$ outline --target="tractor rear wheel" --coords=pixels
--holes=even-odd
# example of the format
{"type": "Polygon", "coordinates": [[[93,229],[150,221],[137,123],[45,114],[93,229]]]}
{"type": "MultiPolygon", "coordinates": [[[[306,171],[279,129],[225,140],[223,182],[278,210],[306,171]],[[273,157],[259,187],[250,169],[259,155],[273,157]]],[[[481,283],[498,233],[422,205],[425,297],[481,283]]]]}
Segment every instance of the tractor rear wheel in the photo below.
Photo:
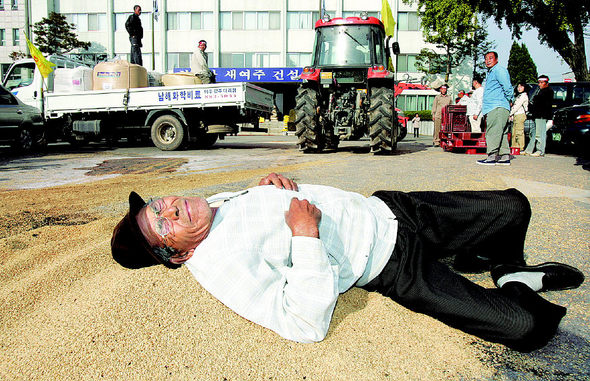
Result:
{"type": "Polygon", "coordinates": [[[298,93],[296,97],[296,105],[295,109],[296,115],[295,121],[296,129],[296,135],[298,138],[298,145],[300,150],[306,153],[320,151],[324,148],[325,140],[322,134],[321,125],[318,120],[317,112],[318,102],[318,95],[317,91],[309,87],[301,87],[298,89],[298,93]]]}
{"type": "Polygon", "coordinates": [[[394,96],[393,89],[385,87],[372,87],[370,96],[369,119],[369,132],[371,152],[378,154],[391,154],[396,150],[397,144],[398,127],[396,118],[397,118],[394,107],[394,96]]]}

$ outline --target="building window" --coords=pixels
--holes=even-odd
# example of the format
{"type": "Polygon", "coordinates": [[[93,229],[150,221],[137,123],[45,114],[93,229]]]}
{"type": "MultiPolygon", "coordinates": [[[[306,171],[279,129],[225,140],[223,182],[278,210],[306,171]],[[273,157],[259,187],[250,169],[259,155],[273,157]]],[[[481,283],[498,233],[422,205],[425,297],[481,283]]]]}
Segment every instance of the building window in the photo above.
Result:
{"type": "MultiPolygon", "coordinates": [[[[360,11],[348,11],[342,12],[342,16],[343,18],[350,17],[360,17],[360,13],[365,11],[362,11],[358,10],[360,11]]],[[[374,17],[380,19],[380,12],[367,12],[368,17],[374,17]]]]}
{"type": "Polygon", "coordinates": [[[18,10],[18,0],[11,0],[11,9],[14,10],[18,10]]]}
{"type": "Polygon", "coordinates": [[[279,30],[281,27],[280,12],[269,12],[269,28],[267,29],[274,30],[279,30]]]}
{"type": "Polygon", "coordinates": [[[191,12],[172,12],[167,14],[167,26],[168,26],[167,30],[191,30],[191,12]]]}
{"type": "Polygon", "coordinates": [[[88,14],[88,31],[101,31],[106,30],[106,14],[88,14]]]}
{"type": "Polygon", "coordinates": [[[276,30],[280,29],[280,12],[270,11],[265,11],[257,12],[251,11],[253,12],[221,12],[221,21],[220,28],[223,30],[276,30]]]}
{"type": "Polygon", "coordinates": [[[400,72],[417,72],[417,70],[415,66],[416,60],[416,55],[408,55],[400,54],[397,58],[397,66],[398,64],[397,71],[400,72]]]}
{"type": "Polygon", "coordinates": [[[300,11],[289,11],[287,14],[287,25],[288,29],[314,29],[315,23],[319,18],[319,12],[315,12],[307,11],[304,12],[300,11]]]}
{"type": "Polygon", "coordinates": [[[4,9],[4,0],[0,0],[0,11],[3,11],[4,9]]]}
{"type": "Polygon", "coordinates": [[[403,31],[418,31],[420,26],[419,18],[417,12],[398,12],[398,30],[403,31]]]}
{"type": "Polygon", "coordinates": [[[287,53],[287,67],[303,67],[311,65],[311,61],[312,55],[311,53],[287,53]]]}
{"type": "Polygon", "coordinates": [[[124,13],[116,13],[115,16],[115,31],[125,31],[125,23],[129,15],[124,13]]]}
{"type": "Polygon", "coordinates": [[[172,71],[176,68],[190,68],[191,53],[183,52],[178,53],[167,53],[168,62],[168,66],[167,70],[172,71]]]}
{"type": "Polygon", "coordinates": [[[280,66],[280,53],[221,53],[221,67],[244,68],[272,67],[276,67],[280,66]]]}
{"type": "Polygon", "coordinates": [[[0,29],[0,46],[6,46],[6,30],[4,29],[0,29]]]}
{"type": "Polygon", "coordinates": [[[191,30],[209,30],[213,29],[214,20],[212,12],[191,12],[191,30]]]}
{"type": "Polygon", "coordinates": [[[16,28],[12,30],[12,34],[13,46],[19,46],[20,44],[20,30],[16,28]]]}
{"type": "Polygon", "coordinates": [[[396,98],[396,106],[404,111],[414,111],[431,110],[435,95],[401,95],[396,98]]]}
{"type": "Polygon", "coordinates": [[[142,10],[142,15],[141,13],[140,17],[142,24],[143,29],[144,27],[144,33],[145,31],[146,30],[152,30],[152,16],[151,12],[145,12],[145,14],[142,10]]]}
{"type": "MultiPolygon", "coordinates": [[[[106,31],[106,14],[102,13],[86,14],[80,13],[82,14],[65,14],[66,20],[67,22],[72,24],[76,27],[76,31],[80,32],[97,31],[106,31]]],[[[123,26],[124,28],[124,21],[123,26]]]]}
{"type": "Polygon", "coordinates": [[[213,12],[171,12],[167,14],[167,18],[168,30],[196,30],[213,29],[213,12]]]}

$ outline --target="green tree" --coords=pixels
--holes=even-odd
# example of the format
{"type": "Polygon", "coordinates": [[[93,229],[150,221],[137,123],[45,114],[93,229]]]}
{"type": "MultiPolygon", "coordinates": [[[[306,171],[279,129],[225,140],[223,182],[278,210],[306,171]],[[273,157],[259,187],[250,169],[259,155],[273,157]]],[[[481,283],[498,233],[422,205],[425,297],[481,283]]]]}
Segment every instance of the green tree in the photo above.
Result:
{"type": "Polygon", "coordinates": [[[590,80],[587,58],[585,52],[584,31],[590,22],[590,1],[571,0],[468,0],[472,7],[485,15],[492,16],[499,26],[504,20],[516,37],[520,38],[522,30],[537,29],[540,41],[556,51],[570,67],[578,81],[590,80]]]}
{"type": "Polygon", "coordinates": [[[77,48],[88,49],[92,43],[80,41],[74,31],[75,25],[67,22],[65,16],[59,13],[51,12],[48,18],[44,18],[40,21],[34,24],[35,44],[41,52],[51,54],[55,53],[62,54],[67,53],[77,48]]]}
{"type": "Polygon", "coordinates": [[[516,42],[513,42],[510,52],[507,69],[508,69],[512,83],[516,85],[516,84],[521,82],[526,83],[535,83],[538,77],[537,68],[529,53],[528,49],[524,43],[520,44],[516,42]]]}
{"type": "MultiPolygon", "coordinates": [[[[478,60],[479,48],[486,40],[487,34],[478,21],[477,14],[469,4],[452,0],[418,0],[418,8],[425,41],[435,45],[439,49],[443,50],[444,54],[438,55],[433,49],[423,49],[417,57],[417,69],[428,74],[445,73],[445,81],[448,81],[453,69],[458,66],[468,57],[473,57],[476,67],[478,60]]],[[[403,0],[407,3],[414,2],[411,0],[403,0]]]]}
{"type": "Polygon", "coordinates": [[[469,54],[472,60],[473,70],[473,74],[484,72],[487,70],[484,59],[484,54],[494,49],[495,43],[488,40],[488,33],[485,27],[485,22],[481,21],[478,27],[476,27],[473,33],[465,42],[469,51],[469,54]]]}
{"type": "Polygon", "coordinates": [[[14,61],[21,59],[22,59],[28,56],[27,54],[20,51],[14,51],[9,54],[9,58],[13,60],[14,61]]]}
{"type": "Polygon", "coordinates": [[[444,73],[446,69],[447,65],[446,60],[444,56],[437,53],[432,50],[424,47],[416,57],[415,67],[419,71],[426,74],[435,74],[444,73]]]}

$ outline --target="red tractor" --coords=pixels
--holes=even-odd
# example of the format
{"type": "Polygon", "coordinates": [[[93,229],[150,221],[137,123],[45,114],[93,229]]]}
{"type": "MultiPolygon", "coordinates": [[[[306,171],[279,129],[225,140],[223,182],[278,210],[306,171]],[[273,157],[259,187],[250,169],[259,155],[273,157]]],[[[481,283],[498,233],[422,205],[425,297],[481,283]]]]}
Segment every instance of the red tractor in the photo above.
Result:
{"type": "Polygon", "coordinates": [[[399,45],[386,36],[382,22],[378,18],[363,16],[331,19],[325,17],[315,23],[316,33],[312,66],[303,68],[302,81],[296,97],[296,114],[295,123],[299,149],[305,152],[317,152],[327,149],[337,149],[340,139],[358,140],[368,132],[370,139],[370,146],[373,153],[391,153],[395,151],[398,141],[405,136],[403,127],[400,125],[394,105],[394,74],[387,70],[389,57],[399,53],[399,45]]]}

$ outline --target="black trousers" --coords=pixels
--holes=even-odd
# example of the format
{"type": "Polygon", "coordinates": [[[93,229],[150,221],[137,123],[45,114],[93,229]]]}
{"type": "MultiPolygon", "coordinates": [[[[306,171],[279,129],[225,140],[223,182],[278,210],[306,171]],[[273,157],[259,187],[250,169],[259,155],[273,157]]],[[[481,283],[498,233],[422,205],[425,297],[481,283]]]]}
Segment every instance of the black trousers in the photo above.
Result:
{"type": "Polygon", "coordinates": [[[130,59],[130,63],[134,64],[143,65],[141,50],[141,40],[135,37],[129,37],[131,46],[130,59]]]}
{"type": "Polygon", "coordinates": [[[470,281],[438,260],[452,255],[463,259],[457,263],[473,262],[486,265],[504,263],[524,264],[523,251],[525,237],[531,214],[529,202],[524,195],[515,189],[503,191],[423,192],[408,193],[379,191],[374,194],[389,206],[398,219],[398,232],[396,245],[391,258],[380,275],[362,288],[371,291],[377,291],[411,310],[429,315],[451,326],[489,341],[498,342],[520,351],[529,351],[542,347],[553,337],[561,319],[567,313],[565,308],[548,302],[524,284],[512,281],[499,289],[486,289],[470,281]]]}

